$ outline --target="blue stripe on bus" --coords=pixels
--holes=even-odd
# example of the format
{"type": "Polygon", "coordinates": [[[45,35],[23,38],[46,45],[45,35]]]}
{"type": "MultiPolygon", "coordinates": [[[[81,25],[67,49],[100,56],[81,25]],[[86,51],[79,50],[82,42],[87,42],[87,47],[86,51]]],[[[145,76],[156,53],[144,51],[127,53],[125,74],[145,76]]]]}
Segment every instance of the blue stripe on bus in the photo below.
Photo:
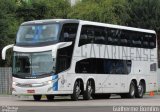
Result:
{"type": "Polygon", "coordinates": [[[52,87],[53,91],[58,91],[58,75],[54,75],[56,74],[52,75],[52,80],[56,81],[54,82],[52,87]]]}

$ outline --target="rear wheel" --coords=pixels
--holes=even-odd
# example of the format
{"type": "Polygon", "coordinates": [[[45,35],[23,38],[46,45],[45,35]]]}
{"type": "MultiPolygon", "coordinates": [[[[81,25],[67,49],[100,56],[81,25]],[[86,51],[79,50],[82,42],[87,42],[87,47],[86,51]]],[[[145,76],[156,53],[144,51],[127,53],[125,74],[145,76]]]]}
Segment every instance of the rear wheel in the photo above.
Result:
{"type": "Polygon", "coordinates": [[[80,95],[81,91],[80,85],[80,81],[76,81],[74,85],[73,92],[72,96],[71,94],[71,99],[75,101],[77,101],[80,95]]]}
{"type": "Polygon", "coordinates": [[[145,92],[145,86],[143,82],[140,82],[137,89],[136,93],[135,97],[136,95],[136,98],[143,98],[143,96],[145,92]]]}
{"type": "Polygon", "coordinates": [[[33,95],[34,100],[36,101],[40,101],[42,96],[43,95],[33,95]]]}
{"type": "Polygon", "coordinates": [[[91,80],[89,80],[88,82],[87,80],[86,90],[83,95],[83,99],[86,100],[90,100],[91,98],[92,93],[93,95],[93,88],[94,86],[91,80]]]}
{"type": "Polygon", "coordinates": [[[128,97],[126,98],[135,98],[136,88],[136,87],[133,81],[132,81],[130,85],[129,94],[128,92],[126,96],[128,97]]]}
{"type": "Polygon", "coordinates": [[[46,95],[47,100],[49,101],[53,101],[54,99],[54,95],[46,95]]]}

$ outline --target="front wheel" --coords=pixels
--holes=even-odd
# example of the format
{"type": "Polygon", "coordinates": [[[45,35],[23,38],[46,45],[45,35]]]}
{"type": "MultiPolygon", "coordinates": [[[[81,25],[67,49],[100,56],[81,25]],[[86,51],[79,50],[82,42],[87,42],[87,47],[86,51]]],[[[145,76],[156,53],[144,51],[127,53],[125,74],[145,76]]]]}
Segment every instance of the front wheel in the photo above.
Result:
{"type": "Polygon", "coordinates": [[[34,100],[36,101],[40,101],[42,96],[43,95],[33,95],[34,100]]]}
{"type": "Polygon", "coordinates": [[[77,101],[79,97],[81,92],[80,83],[81,82],[76,81],[74,85],[73,92],[72,96],[71,94],[71,99],[75,101],[77,101]]]}
{"type": "Polygon", "coordinates": [[[86,90],[83,95],[83,99],[86,100],[90,100],[91,98],[92,93],[93,95],[93,86],[91,81],[87,81],[86,90]]]}

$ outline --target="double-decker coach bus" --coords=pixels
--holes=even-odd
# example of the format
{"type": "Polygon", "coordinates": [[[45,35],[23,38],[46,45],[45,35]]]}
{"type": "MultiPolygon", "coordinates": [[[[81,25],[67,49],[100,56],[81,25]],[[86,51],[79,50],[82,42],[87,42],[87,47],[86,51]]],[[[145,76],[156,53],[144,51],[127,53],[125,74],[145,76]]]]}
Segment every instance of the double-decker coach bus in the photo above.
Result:
{"type": "Polygon", "coordinates": [[[81,20],[63,19],[52,19],[50,20],[39,20],[26,22],[22,23],[17,34],[16,43],[13,45],[6,46],[2,51],[2,58],[5,59],[7,49],[12,48],[14,53],[13,56],[13,71],[12,94],[18,95],[22,95],[26,94],[33,95],[34,100],[41,100],[41,95],[46,95],[48,100],[53,100],[56,95],[70,95],[72,100],[78,100],[80,95],[82,95],[84,100],[104,98],[109,98],[111,94],[117,94],[124,98],[142,98],[145,92],[152,91],[157,89],[157,52],[156,35],[155,31],[116,25],[85,21],[81,20]]]}

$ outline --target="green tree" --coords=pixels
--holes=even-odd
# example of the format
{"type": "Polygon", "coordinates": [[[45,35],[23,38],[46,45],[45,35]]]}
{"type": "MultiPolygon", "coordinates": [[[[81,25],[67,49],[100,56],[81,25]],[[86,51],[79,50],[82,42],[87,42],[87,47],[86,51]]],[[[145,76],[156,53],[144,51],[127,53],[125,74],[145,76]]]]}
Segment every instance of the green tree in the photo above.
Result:
{"type": "Polygon", "coordinates": [[[101,10],[100,11],[99,15],[100,19],[100,21],[107,23],[117,24],[122,25],[126,25],[126,21],[127,21],[129,17],[127,12],[128,8],[126,0],[103,0],[103,2],[101,2],[99,6],[101,10]]]}
{"type": "MultiPolygon", "coordinates": [[[[153,29],[157,32],[158,36],[158,40],[160,40],[160,24],[159,20],[160,16],[160,0],[81,0],[83,1],[77,3],[75,6],[71,7],[68,1],[69,0],[0,0],[0,49],[1,49],[6,45],[14,43],[18,26],[24,21],[34,20],[41,19],[64,18],[79,19],[94,21],[113,24],[126,25],[136,27],[149,29],[153,29]]],[[[8,61],[4,63],[4,61],[0,60],[0,66],[9,65],[10,61],[10,56],[8,61]]],[[[159,43],[159,47],[160,49],[160,45],[159,43]]]]}
{"type": "Polygon", "coordinates": [[[102,1],[96,0],[82,0],[82,2],[79,2],[77,5],[73,6],[69,14],[68,13],[68,18],[82,19],[86,20],[102,22],[106,23],[121,24],[125,24],[125,21],[128,20],[129,16],[128,15],[126,6],[127,4],[126,0],[100,0],[102,1]]]}
{"type": "Polygon", "coordinates": [[[50,19],[57,18],[66,18],[67,16],[67,14],[70,8],[70,5],[68,1],[60,0],[33,0],[29,2],[27,2],[21,1],[21,2],[18,8],[17,13],[17,17],[19,17],[22,21],[26,21],[38,19],[47,19],[52,18],[50,19]]]}
{"type": "MultiPolygon", "coordinates": [[[[160,49],[160,20],[159,22],[160,14],[160,0],[130,0],[130,1],[128,0],[128,5],[129,3],[130,9],[129,8],[128,13],[130,17],[130,19],[128,21],[128,25],[130,26],[142,28],[151,29],[156,31],[157,32],[158,40],[157,38],[158,42],[158,49],[160,49]]],[[[158,57],[159,65],[160,68],[160,50],[158,50],[158,55],[159,53],[158,57]]]]}
{"type": "Polygon", "coordinates": [[[80,2],[76,5],[72,7],[72,10],[71,8],[69,15],[68,13],[68,18],[77,19],[81,19],[93,21],[98,21],[99,17],[98,16],[99,9],[98,4],[94,2],[88,2],[90,1],[86,2],[80,2]],[[88,4],[90,5],[87,5],[88,4]]]}
{"type": "MultiPolygon", "coordinates": [[[[3,47],[9,44],[14,44],[15,42],[16,33],[21,22],[32,20],[39,19],[60,18],[66,18],[67,16],[67,14],[70,8],[70,5],[68,1],[62,0],[0,0],[0,41],[0,51],[1,51],[3,47]]],[[[0,66],[11,66],[11,49],[8,53],[6,61],[2,61],[0,57],[0,66]]]]}
{"type": "Polygon", "coordinates": [[[130,26],[138,27],[142,28],[153,29],[157,31],[160,31],[160,24],[159,20],[160,14],[160,0],[134,0],[130,1],[128,0],[128,1],[130,8],[128,11],[128,13],[130,17],[130,20],[129,18],[128,22],[130,26]]]}
{"type": "MultiPolygon", "coordinates": [[[[0,4],[1,2],[0,7],[0,53],[2,49],[5,45],[12,44],[14,43],[16,33],[19,23],[16,18],[16,17],[15,13],[17,8],[16,3],[14,0],[0,0],[0,4]]],[[[7,60],[9,61],[5,62],[0,59],[0,66],[9,66],[11,62],[11,57],[10,54],[7,58],[9,59],[7,60]]]]}

